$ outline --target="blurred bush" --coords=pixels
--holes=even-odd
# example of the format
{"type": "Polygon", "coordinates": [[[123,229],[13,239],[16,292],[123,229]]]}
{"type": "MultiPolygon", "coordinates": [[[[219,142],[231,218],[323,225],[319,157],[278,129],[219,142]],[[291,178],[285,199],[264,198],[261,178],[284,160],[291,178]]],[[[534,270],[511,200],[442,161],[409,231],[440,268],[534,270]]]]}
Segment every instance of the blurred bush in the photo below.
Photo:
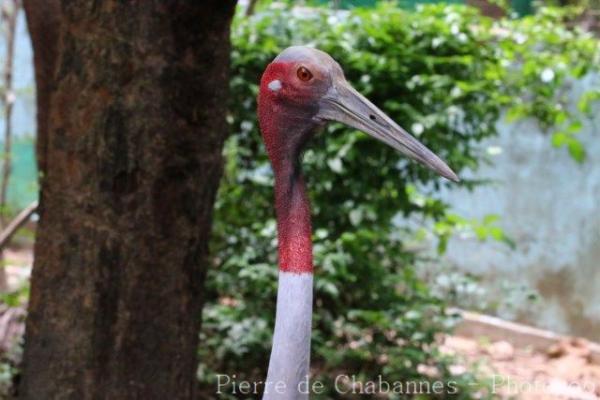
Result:
{"type": "MultiPolygon", "coordinates": [[[[272,172],[261,141],[255,113],[258,83],[265,66],[283,49],[292,44],[311,44],[331,54],[342,66],[351,83],[457,170],[475,169],[485,158],[477,143],[496,134],[495,123],[506,108],[512,117],[536,117],[550,129],[577,117],[573,112],[556,119],[553,99],[560,94],[560,85],[570,74],[577,78],[591,69],[596,50],[583,32],[563,29],[559,15],[548,12],[528,19],[495,22],[466,7],[437,5],[418,8],[414,14],[386,5],[373,9],[342,12],[323,9],[303,10],[267,8],[250,18],[237,17],[232,32],[233,41],[230,121],[233,133],[226,146],[226,171],[217,201],[212,249],[214,258],[207,277],[207,293],[201,337],[199,377],[207,394],[215,392],[215,374],[227,374],[239,380],[261,381],[265,379],[274,320],[277,274],[272,172]],[[552,79],[548,79],[547,68],[553,71],[552,79]]],[[[452,321],[445,313],[443,300],[433,295],[414,270],[421,256],[408,245],[418,239],[421,230],[393,223],[399,219],[417,221],[438,236],[441,252],[453,231],[471,226],[480,238],[508,241],[491,217],[485,221],[469,221],[452,214],[436,194],[445,183],[428,170],[401,157],[397,152],[356,131],[334,124],[315,136],[303,155],[303,166],[312,202],[316,278],[312,360],[313,374],[330,389],[321,398],[338,398],[333,381],[338,374],[356,375],[357,380],[375,380],[381,374],[386,381],[441,380],[458,388],[457,394],[436,397],[473,398],[480,388],[468,384],[475,379],[470,373],[450,374],[452,361],[440,355],[435,343],[436,334],[447,329],[452,321]]],[[[460,183],[469,189],[480,182],[467,180],[460,183]]],[[[576,159],[580,152],[569,148],[576,159]]]]}

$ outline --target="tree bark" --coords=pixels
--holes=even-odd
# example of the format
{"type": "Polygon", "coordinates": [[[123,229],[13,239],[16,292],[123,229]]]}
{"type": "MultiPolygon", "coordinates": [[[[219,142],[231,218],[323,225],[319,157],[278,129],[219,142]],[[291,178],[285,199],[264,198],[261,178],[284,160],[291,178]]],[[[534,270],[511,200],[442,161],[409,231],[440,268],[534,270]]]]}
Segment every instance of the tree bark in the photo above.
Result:
{"type": "Polygon", "coordinates": [[[229,26],[235,6],[235,0],[91,2],[87,0],[25,0],[25,8],[34,49],[38,98],[38,157],[41,187],[38,225],[25,344],[23,371],[19,399],[194,399],[197,345],[202,303],[202,293],[213,202],[222,170],[221,150],[227,131],[225,118],[229,54],[229,26]]]}

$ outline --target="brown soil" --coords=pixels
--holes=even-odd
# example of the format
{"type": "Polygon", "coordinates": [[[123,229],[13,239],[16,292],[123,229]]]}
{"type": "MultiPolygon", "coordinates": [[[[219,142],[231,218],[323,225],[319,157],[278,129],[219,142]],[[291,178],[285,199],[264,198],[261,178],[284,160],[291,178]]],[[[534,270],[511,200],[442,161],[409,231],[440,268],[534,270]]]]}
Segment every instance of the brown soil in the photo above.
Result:
{"type": "Polygon", "coordinates": [[[482,376],[490,377],[492,391],[502,398],[513,398],[525,400],[550,400],[565,399],[588,400],[600,399],[600,366],[592,362],[590,349],[586,341],[578,338],[568,339],[550,347],[544,352],[516,348],[506,341],[488,342],[479,342],[474,339],[457,336],[446,336],[442,348],[445,353],[455,355],[464,361],[464,365],[456,365],[457,369],[476,366],[482,376]]]}

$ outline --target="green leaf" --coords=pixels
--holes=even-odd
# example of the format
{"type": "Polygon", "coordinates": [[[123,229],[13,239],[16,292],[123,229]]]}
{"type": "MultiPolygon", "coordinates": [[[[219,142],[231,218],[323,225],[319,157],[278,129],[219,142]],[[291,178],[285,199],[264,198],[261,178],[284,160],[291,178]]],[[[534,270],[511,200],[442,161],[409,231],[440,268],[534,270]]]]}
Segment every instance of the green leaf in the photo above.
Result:
{"type": "Polygon", "coordinates": [[[552,136],[552,145],[555,147],[560,147],[564,146],[568,143],[569,139],[567,134],[563,132],[555,132],[552,136]]]}
{"type": "Polygon", "coordinates": [[[571,139],[568,143],[568,150],[571,157],[579,163],[583,163],[584,162],[586,157],[586,153],[583,144],[579,141],[575,139],[571,139]]]}

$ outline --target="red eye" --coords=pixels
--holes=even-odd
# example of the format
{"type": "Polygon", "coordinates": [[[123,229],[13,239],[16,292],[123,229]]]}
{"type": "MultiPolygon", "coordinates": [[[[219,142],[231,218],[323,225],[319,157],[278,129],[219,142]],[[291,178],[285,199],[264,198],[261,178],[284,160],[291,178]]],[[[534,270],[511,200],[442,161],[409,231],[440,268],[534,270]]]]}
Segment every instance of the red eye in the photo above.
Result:
{"type": "Polygon", "coordinates": [[[304,67],[299,67],[297,71],[297,75],[300,80],[305,82],[310,81],[313,77],[312,73],[306,68],[304,67]]]}

